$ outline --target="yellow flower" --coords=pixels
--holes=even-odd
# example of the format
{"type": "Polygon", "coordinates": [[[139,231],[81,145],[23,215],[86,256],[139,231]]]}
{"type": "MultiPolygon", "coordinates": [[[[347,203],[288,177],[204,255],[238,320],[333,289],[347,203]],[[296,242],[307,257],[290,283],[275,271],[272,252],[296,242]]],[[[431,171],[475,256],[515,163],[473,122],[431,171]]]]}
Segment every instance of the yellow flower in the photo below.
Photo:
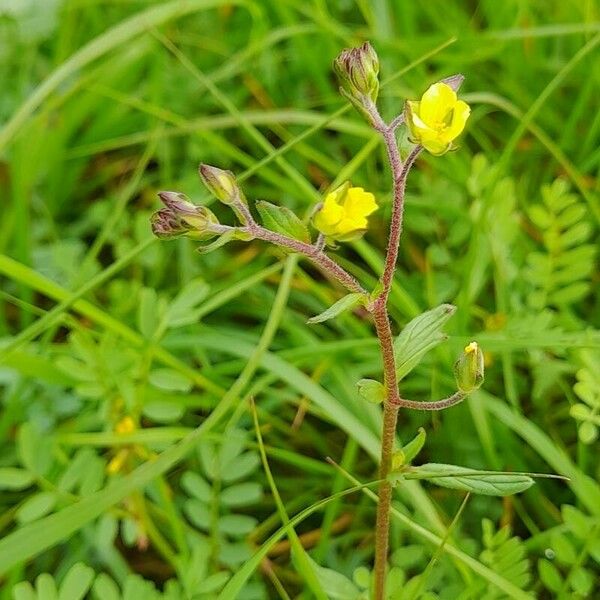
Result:
{"type": "MultiPolygon", "coordinates": [[[[125,447],[120,449],[119,449],[107,465],[106,470],[109,474],[115,474],[122,470],[131,453],[131,447],[125,447]]],[[[119,435],[124,435],[132,433],[137,429],[134,420],[129,416],[125,416],[116,424],[114,430],[119,435]]]]}
{"type": "Polygon", "coordinates": [[[440,155],[451,149],[453,140],[457,138],[463,130],[470,113],[470,107],[463,101],[458,99],[455,91],[446,83],[441,82],[431,85],[423,95],[420,101],[407,101],[405,111],[405,117],[411,141],[421,145],[432,154],[440,155]]]}
{"type": "Polygon", "coordinates": [[[368,226],[367,216],[374,212],[378,208],[373,194],[359,187],[350,187],[350,183],[345,183],[327,195],[322,206],[314,216],[313,223],[316,229],[332,240],[349,241],[359,238],[366,230],[368,226]]]}

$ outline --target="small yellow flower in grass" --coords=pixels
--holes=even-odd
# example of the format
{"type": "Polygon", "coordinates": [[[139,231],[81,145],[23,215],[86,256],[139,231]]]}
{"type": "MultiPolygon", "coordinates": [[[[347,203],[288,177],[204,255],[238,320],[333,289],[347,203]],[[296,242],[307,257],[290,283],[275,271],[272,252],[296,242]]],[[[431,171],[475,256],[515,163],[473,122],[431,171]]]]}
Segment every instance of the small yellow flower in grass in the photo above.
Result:
{"type": "Polygon", "coordinates": [[[470,107],[463,100],[458,100],[456,92],[447,84],[442,82],[431,85],[419,101],[407,101],[405,108],[405,118],[409,133],[409,137],[412,142],[419,144],[435,156],[443,154],[452,148],[452,143],[462,132],[470,113],[470,107]]]}
{"type": "Polygon", "coordinates": [[[123,434],[132,433],[136,428],[134,420],[129,416],[125,416],[116,424],[115,429],[116,433],[123,434]]]}
{"type": "MultiPolygon", "coordinates": [[[[131,448],[126,447],[118,450],[118,451],[109,462],[106,469],[109,474],[115,474],[122,470],[131,452],[131,448]]],[[[115,432],[119,435],[124,435],[135,432],[136,427],[134,420],[129,416],[124,416],[115,426],[115,432]]]]}
{"type": "Polygon", "coordinates": [[[368,226],[367,217],[378,208],[373,194],[360,187],[350,187],[350,183],[345,183],[327,195],[321,207],[313,217],[313,223],[316,229],[332,240],[343,241],[351,241],[359,238],[366,230],[368,226]]]}

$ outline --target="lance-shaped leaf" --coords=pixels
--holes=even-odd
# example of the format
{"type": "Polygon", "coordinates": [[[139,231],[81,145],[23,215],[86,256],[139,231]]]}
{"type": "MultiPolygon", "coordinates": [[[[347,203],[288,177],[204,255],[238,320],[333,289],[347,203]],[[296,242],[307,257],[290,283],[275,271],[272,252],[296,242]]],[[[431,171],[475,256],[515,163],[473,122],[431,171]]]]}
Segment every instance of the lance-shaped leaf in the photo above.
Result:
{"type": "Polygon", "coordinates": [[[405,472],[396,474],[395,477],[399,479],[426,479],[433,484],[443,487],[467,491],[473,493],[492,496],[506,496],[522,492],[532,486],[534,481],[529,475],[522,473],[483,471],[447,464],[428,463],[417,467],[413,467],[405,472]]]}
{"type": "Polygon", "coordinates": [[[307,227],[289,208],[275,205],[265,201],[256,201],[256,207],[262,219],[263,225],[268,229],[288,236],[294,238],[303,242],[310,243],[310,235],[307,227]]]}
{"type": "Polygon", "coordinates": [[[343,297],[323,312],[309,319],[307,323],[311,324],[324,322],[337,316],[343,312],[352,308],[360,303],[365,298],[364,294],[358,293],[350,293],[343,297]]]}
{"type": "Polygon", "coordinates": [[[436,308],[428,311],[415,318],[408,323],[394,342],[394,350],[396,358],[398,380],[404,378],[419,362],[424,354],[436,346],[448,337],[441,331],[444,325],[454,313],[456,309],[452,304],[442,304],[436,308]]]}
{"type": "Polygon", "coordinates": [[[331,600],[360,600],[361,596],[361,592],[354,584],[354,583],[343,574],[331,569],[322,567],[307,555],[308,561],[313,569],[318,580],[327,596],[331,600]]]}

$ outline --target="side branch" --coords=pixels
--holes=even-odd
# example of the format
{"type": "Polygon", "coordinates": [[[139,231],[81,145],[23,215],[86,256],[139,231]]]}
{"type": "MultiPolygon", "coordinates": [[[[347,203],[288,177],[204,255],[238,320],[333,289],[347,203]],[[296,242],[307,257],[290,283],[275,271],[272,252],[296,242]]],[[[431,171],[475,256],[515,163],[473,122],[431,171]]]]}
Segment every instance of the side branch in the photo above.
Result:
{"type": "Polygon", "coordinates": [[[457,391],[456,393],[444,399],[436,401],[417,401],[405,399],[398,396],[392,400],[389,400],[396,406],[415,410],[432,411],[436,411],[445,409],[460,403],[468,396],[465,392],[457,391]]]}
{"type": "Polygon", "coordinates": [[[238,228],[247,233],[256,239],[260,239],[302,254],[312,261],[323,271],[336,280],[350,291],[367,295],[367,292],[353,276],[337,263],[324,253],[322,247],[309,244],[264,228],[254,223],[249,223],[247,227],[238,228]]]}

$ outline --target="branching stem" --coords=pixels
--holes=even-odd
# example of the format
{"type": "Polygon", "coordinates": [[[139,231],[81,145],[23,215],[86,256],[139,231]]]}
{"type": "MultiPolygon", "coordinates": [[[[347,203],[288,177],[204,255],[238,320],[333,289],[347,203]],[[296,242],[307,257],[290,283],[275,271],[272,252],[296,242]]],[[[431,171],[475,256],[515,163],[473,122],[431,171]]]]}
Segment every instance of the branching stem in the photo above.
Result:
{"type": "Polygon", "coordinates": [[[374,592],[374,600],[383,600],[385,596],[385,583],[389,542],[390,512],[392,493],[392,487],[387,478],[391,470],[398,414],[400,406],[415,408],[411,401],[401,399],[399,394],[392,334],[387,305],[397,262],[400,238],[402,234],[406,180],[413,164],[421,150],[419,146],[415,147],[403,163],[394,131],[401,121],[398,117],[389,126],[384,123],[375,106],[372,106],[371,116],[374,127],[382,136],[385,144],[393,179],[393,197],[392,214],[384,270],[380,280],[381,290],[371,307],[382,354],[386,400],[384,404],[379,475],[381,482],[379,487],[375,537],[374,592]]]}
{"type": "Polygon", "coordinates": [[[323,248],[318,245],[312,245],[267,229],[255,223],[249,223],[248,226],[239,229],[255,238],[260,239],[302,254],[308,258],[313,262],[323,271],[352,292],[366,294],[368,293],[353,276],[337,263],[324,253],[323,248]]]}

